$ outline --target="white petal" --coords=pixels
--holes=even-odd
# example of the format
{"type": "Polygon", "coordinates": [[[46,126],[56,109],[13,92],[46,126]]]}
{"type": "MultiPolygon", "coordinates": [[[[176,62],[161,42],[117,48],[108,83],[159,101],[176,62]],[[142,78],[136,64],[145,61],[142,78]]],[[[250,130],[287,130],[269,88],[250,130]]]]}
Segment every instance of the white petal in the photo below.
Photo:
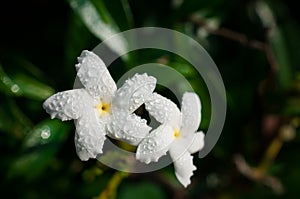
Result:
{"type": "Polygon", "coordinates": [[[150,114],[151,115],[159,122],[162,123],[168,123],[172,125],[179,125],[180,119],[180,112],[177,106],[170,100],[156,93],[153,93],[149,99],[145,102],[146,108],[150,114]]]}
{"type": "Polygon", "coordinates": [[[200,100],[197,94],[195,93],[187,92],[183,95],[182,102],[181,112],[182,114],[181,123],[181,127],[180,132],[181,132],[183,136],[188,136],[188,134],[193,133],[198,129],[200,123],[201,117],[201,105],[200,100]]]}
{"type": "Polygon", "coordinates": [[[136,158],[142,162],[148,163],[153,162],[151,161],[157,162],[160,157],[166,154],[171,144],[174,139],[173,133],[173,129],[170,126],[166,125],[161,125],[156,129],[154,130],[144,139],[142,141],[138,146],[136,154],[136,158]]]}
{"type": "Polygon", "coordinates": [[[92,96],[98,99],[101,98],[106,102],[110,102],[113,95],[116,90],[116,85],[105,65],[103,61],[95,54],[92,52],[85,50],[84,50],[78,59],[79,63],[76,66],[78,69],[77,77],[78,76],[81,82],[92,96]]]}
{"type": "Polygon", "coordinates": [[[87,110],[85,115],[77,120],[76,121],[75,145],[76,150],[79,157],[82,161],[86,161],[90,158],[96,158],[97,155],[102,153],[102,150],[105,139],[105,124],[101,122],[97,114],[94,110],[87,110]]]}
{"type": "Polygon", "coordinates": [[[204,142],[204,133],[201,131],[196,133],[191,137],[193,137],[192,140],[191,144],[188,149],[188,150],[191,154],[195,153],[199,151],[203,148],[205,143],[204,142]]]}
{"type": "Polygon", "coordinates": [[[122,87],[117,90],[113,103],[113,106],[117,106],[119,109],[123,109],[130,112],[131,113],[134,111],[146,101],[150,96],[155,88],[156,83],[156,79],[155,78],[144,73],[145,74],[136,74],[131,78],[125,81],[125,82],[122,87]]]}
{"type": "Polygon", "coordinates": [[[195,172],[196,168],[193,164],[193,156],[192,156],[187,152],[185,152],[180,158],[175,161],[174,162],[175,174],[180,183],[185,187],[187,187],[191,182],[191,180],[190,179],[193,174],[193,172],[194,170],[195,172]]]}
{"type": "Polygon", "coordinates": [[[192,140],[188,140],[188,139],[182,137],[178,137],[177,139],[176,137],[170,146],[169,151],[171,157],[173,161],[175,161],[181,157],[184,153],[188,152],[188,149],[192,142],[192,140]]]}
{"type": "Polygon", "coordinates": [[[56,93],[58,94],[53,95],[46,100],[43,104],[43,108],[47,111],[46,112],[50,114],[52,119],[55,118],[61,119],[63,121],[67,120],[76,119],[81,115],[82,115],[88,105],[93,103],[94,99],[90,97],[90,95],[84,90],[86,89],[74,89],[76,90],[72,90],[56,93]]]}
{"type": "Polygon", "coordinates": [[[134,145],[138,145],[142,139],[146,137],[151,129],[146,123],[146,120],[143,119],[134,114],[128,114],[127,112],[123,112],[119,111],[120,112],[115,112],[111,117],[111,123],[107,125],[108,129],[108,136],[112,138],[127,142],[128,143],[134,145]]]}

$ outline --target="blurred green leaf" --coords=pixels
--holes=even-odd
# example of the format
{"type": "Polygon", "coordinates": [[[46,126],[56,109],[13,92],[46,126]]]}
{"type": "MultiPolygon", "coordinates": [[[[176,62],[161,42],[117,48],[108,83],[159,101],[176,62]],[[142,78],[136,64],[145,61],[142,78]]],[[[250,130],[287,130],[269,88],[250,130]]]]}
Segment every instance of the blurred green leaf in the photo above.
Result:
{"type": "Polygon", "coordinates": [[[286,46],[286,42],[283,35],[282,34],[281,30],[278,28],[274,28],[270,37],[270,41],[276,57],[277,59],[278,64],[279,68],[278,76],[280,85],[284,88],[286,88],[290,85],[292,78],[292,72],[291,68],[290,59],[288,52],[289,52],[286,46]]]}
{"type": "Polygon", "coordinates": [[[290,60],[289,51],[287,47],[287,42],[285,36],[283,34],[282,27],[277,24],[277,19],[282,13],[275,7],[282,5],[279,3],[272,4],[271,3],[272,7],[267,3],[263,1],[258,1],[256,4],[256,10],[259,17],[262,23],[265,28],[270,29],[270,31],[268,35],[268,39],[271,45],[271,47],[275,55],[275,60],[277,63],[279,70],[278,75],[279,83],[282,88],[286,88],[290,85],[292,78],[292,73],[290,60]]]}
{"type": "Polygon", "coordinates": [[[5,73],[3,69],[0,64],[0,92],[10,96],[23,96],[32,99],[39,100],[43,100],[50,96],[50,95],[54,94],[54,90],[50,87],[42,83],[27,75],[23,74],[18,74],[12,75],[10,76],[5,73]]]}
{"type": "Polygon", "coordinates": [[[153,198],[158,199],[165,199],[166,197],[162,188],[157,185],[150,182],[143,182],[136,184],[129,183],[120,187],[119,194],[117,195],[117,199],[132,199],[134,195],[134,198],[153,199],[153,198]]]}
{"type": "Polygon", "coordinates": [[[64,124],[63,125],[61,121],[57,120],[45,120],[33,128],[26,137],[23,144],[24,149],[30,148],[33,147],[41,147],[42,145],[57,144],[61,144],[61,142],[65,140],[65,139],[68,135],[69,125],[64,124]]]}
{"type": "MultiPolygon", "coordinates": [[[[69,3],[71,7],[79,16],[86,26],[90,31],[93,34],[98,38],[102,40],[104,40],[114,35],[115,34],[120,32],[119,28],[115,22],[112,18],[105,6],[102,0],[94,1],[94,5],[91,1],[87,0],[68,0],[69,3]]],[[[126,41],[122,39],[121,38],[118,42],[109,46],[113,51],[119,54],[123,52],[127,47],[126,41]]]]}
{"type": "Polygon", "coordinates": [[[20,90],[18,85],[5,73],[1,65],[0,66],[0,81],[1,79],[0,86],[0,91],[6,94],[8,94],[13,95],[13,94],[17,95],[21,95],[22,94],[20,90]]]}
{"type": "MultiPolygon", "coordinates": [[[[29,199],[44,198],[92,198],[97,195],[124,198],[167,198],[172,197],[201,198],[297,198],[299,194],[299,143],[300,85],[298,80],[291,83],[299,74],[300,52],[297,48],[300,44],[300,25],[297,1],[263,0],[250,1],[198,0],[145,1],[141,0],[86,0],[44,1],[34,0],[32,1],[3,1],[5,9],[0,13],[1,27],[0,58],[2,65],[0,72],[0,145],[2,180],[0,184],[2,197],[29,199]],[[69,133],[70,123],[64,123],[57,120],[44,120],[50,116],[42,109],[41,102],[55,91],[47,85],[54,85],[56,90],[66,90],[72,86],[76,72],[74,65],[77,57],[83,49],[91,49],[100,42],[121,31],[149,25],[159,27],[165,27],[182,32],[201,43],[217,64],[225,84],[228,98],[228,110],[225,125],[220,139],[212,152],[202,161],[195,153],[193,161],[197,169],[192,178],[192,184],[184,190],[174,174],[174,166],[170,165],[149,179],[148,175],[132,175],[117,186],[110,186],[114,181],[114,171],[97,160],[80,161],[76,155],[72,138],[65,140],[69,133]],[[268,171],[279,179],[285,188],[286,193],[277,196],[271,188],[257,181],[246,178],[234,167],[233,154],[241,154],[251,168],[259,164],[266,149],[282,125],[292,123],[297,130],[295,139],[284,143],[280,152],[268,171]],[[271,44],[274,57],[279,69],[270,71],[271,61],[267,57],[263,47],[265,42],[271,44]],[[198,16],[203,22],[196,23],[190,16],[198,16]],[[236,41],[234,32],[241,36],[241,41],[236,41]],[[258,10],[256,2],[262,3],[258,10]],[[99,171],[98,166],[104,169],[99,171]],[[11,10],[15,11],[12,16],[11,10]]],[[[141,64],[158,62],[165,64],[181,73],[200,97],[203,108],[201,124],[200,128],[204,130],[210,125],[210,97],[202,77],[189,64],[170,52],[156,49],[144,49],[130,52],[126,60],[117,59],[109,69],[112,77],[116,80],[126,72],[141,64]]],[[[180,105],[169,86],[182,92],[190,90],[175,77],[167,71],[154,75],[166,82],[168,86],[157,85],[156,91],[180,105]]],[[[108,48],[117,53],[126,48],[126,43],[120,40],[119,44],[109,44],[108,48]]],[[[193,53],[175,38],[174,47],[189,53],[193,53]]],[[[132,166],[129,158],[119,158],[119,166],[132,166]]],[[[107,161],[115,159],[119,155],[115,153],[108,153],[101,156],[107,161]]],[[[142,114],[148,120],[149,114],[142,114]]],[[[202,55],[196,55],[200,61],[202,55]]]]}
{"type": "Polygon", "coordinates": [[[123,11],[124,9],[124,14],[125,14],[128,26],[129,27],[133,27],[134,23],[133,25],[134,22],[133,15],[129,4],[129,0],[120,0],[122,5],[123,11]]]}
{"type": "Polygon", "coordinates": [[[295,97],[288,99],[286,103],[284,108],[283,113],[290,115],[300,115],[300,97],[295,97]]]}
{"type": "Polygon", "coordinates": [[[66,78],[68,78],[69,82],[74,82],[74,78],[76,75],[76,71],[74,65],[75,65],[77,60],[75,58],[79,56],[82,50],[83,49],[87,49],[90,45],[90,43],[94,43],[93,36],[89,31],[82,21],[78,20],[78,17],[75,17],[76,13],[70,13],[70,18],[68,24],[68,30],[66,34],[67,36],[65,40],[64,61],[64,66],[63,71],[64,69],[65,74],[68,74],[66,78]],[[80,32],[80,34],[74,34],[74,32],[80,32]]]}
{"type": "Polygon", "coordinates": [[[29,98],[39,100],[43,100],[50,96],[54,94],[54,89],[28,76],[21,74],[19,74],[13,77],[14,81],[19,88],[23,96],[25,96],[29,98]]]}
{"type": "Polygon", "coordinates": [[[32,129],[26,137],[24,141],[22,149],[21,154],[18,159],[15,160],[10,169],[8,173],[8,177],[10,178],[18,176],[23,176],[26,180],[31,180],[39,176],[49,165],[53,159],[55,155],[68,136],[70,126],[66,124],[62,124],[59,120],[45,120],[32,129]]]}
{"type": "Polygon", "coordinates": [[[9,133],[12,137],[17,138],[23,138],[29,130],[33,125],[31,120],[26,116],[18,106],[14,100],[14,99],[6,97],[3,97],[2,101],[0,103],[0,130],[9,133]]]}

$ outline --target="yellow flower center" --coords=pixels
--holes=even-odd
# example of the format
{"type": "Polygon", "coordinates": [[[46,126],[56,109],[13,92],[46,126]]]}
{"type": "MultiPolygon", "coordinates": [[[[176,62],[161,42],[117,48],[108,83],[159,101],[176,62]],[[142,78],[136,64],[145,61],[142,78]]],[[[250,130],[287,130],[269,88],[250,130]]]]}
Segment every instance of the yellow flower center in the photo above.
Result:
{"type": "Polygon", "coordinates": [[[102,101],[96,106],[96,108],[98,111],[100,115],[101,116],[102,116],[107,113],[109,113],[110,109],[110,104],[106,103],[102,101]]]}
{"type": "Polygon", "coordinates": [[[177,138],[180,136],[180,131],[178,130],[174,130],[173,135],[176,139],[177,138]]]}

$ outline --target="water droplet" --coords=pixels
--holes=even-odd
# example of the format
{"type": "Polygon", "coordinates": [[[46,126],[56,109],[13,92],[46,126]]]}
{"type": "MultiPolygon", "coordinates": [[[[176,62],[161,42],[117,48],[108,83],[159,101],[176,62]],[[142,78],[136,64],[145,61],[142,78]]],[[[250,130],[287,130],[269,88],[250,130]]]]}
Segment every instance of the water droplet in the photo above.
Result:
{"type": "Polygon", "coordinates": [[[65,94],[61,94],[61,95],[63,99],[67,99],[69,97],[65,94]]]}
{"type": "Polygon", "coordinates": [[[53,109],[54,108],[52,103],[51,103],[48,105],[49,109],[53,109]]]}
{"type": "Polygon", "coordinates": [[[134,106],[130,106],[129,110],[132,111],[134,108],[134,106]]]}
{"type": "Polygon", "coordinates": [[[124,92],[123,91],[119,91],[118,94],[119,96],[123,96],[124,94],[124,92]]]}
{"type": "Polygon", "coordinates": [[[132,101],[136,104],[140,103],[141,99],[140,98],[136,98],[132,101]]]}
{"type": "Polygon", "coordinates": [[[18,85],[14,84],[11,88],[11,90],[13,93],[17,93],[20,89],[18,85]]]}
{"type": "Polygon", "coordinates": [[[41,130],[41,135],[42,139],[47,139],[51,136],[51,132],[49,127],[48,126],[46,127],[45,128],[41,130]]]}

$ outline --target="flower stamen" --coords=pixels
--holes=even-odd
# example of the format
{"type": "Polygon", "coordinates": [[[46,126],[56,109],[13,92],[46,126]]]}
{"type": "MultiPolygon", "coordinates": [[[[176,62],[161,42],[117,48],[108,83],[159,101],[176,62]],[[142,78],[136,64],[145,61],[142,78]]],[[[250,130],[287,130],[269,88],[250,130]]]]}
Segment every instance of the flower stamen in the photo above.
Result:
{"type": "Polygon", "coordinates": [[[180,136],[180,131],[178,130],[174,130],[173,135],[176,139],[177,138],[180,136]]]}
{"type": "Polygon", "coordinates": [[[101,101],[96,107],[96,108],[98,111],[100,115],[101,116],[102,116],[107,113],[109,113],[110,109],[110,104],[106,103],[101,101]]]}

